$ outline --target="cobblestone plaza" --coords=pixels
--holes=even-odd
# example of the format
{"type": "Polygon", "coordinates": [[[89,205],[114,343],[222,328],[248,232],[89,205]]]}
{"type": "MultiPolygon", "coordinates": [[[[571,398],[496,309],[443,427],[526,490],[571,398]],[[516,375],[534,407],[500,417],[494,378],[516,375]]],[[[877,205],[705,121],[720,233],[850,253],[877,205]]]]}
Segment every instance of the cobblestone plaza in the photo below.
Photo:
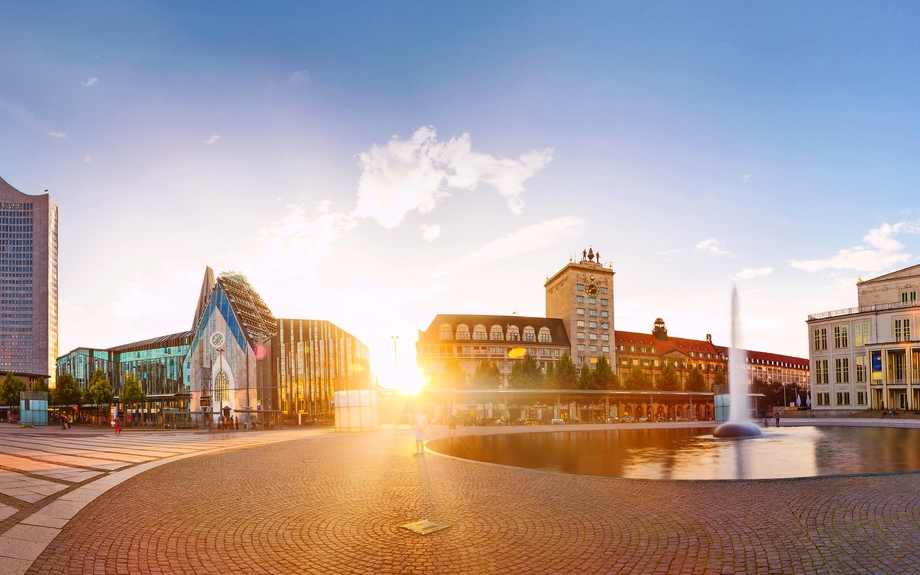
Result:
{"type": "MultiPolygon", "coordinates": [[[[432,453],[415,458],[412,432],[400,429],[352,435],[325,431],[128,433],[121,435],[15,430],[0,432],[0,558],[0,573],[627,573],[906,573],[920,570],[915,527],[920,516],[920,475],[912,473],[770,481],[645,481],[559,474],[457,460],[432,453]],[[423,536],[400,527],[423,518],[448,528],[423,536]]],[[[509,430],[473,428],[460,433],[495,433],[509,430]]],[[[432,437],[444,436],[446,430],[433,428],[432,437]]]]}

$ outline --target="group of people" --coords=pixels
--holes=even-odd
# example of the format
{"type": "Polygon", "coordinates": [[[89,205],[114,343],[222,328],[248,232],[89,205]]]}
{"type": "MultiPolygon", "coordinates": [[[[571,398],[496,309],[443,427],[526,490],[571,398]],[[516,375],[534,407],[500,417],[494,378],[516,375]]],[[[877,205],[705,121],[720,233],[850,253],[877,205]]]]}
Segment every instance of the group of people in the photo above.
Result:
{"type": "Polygon", "coordinates": [[[73,418],[61,413],[60,418],[61,430],[71,429],[71,425],[73,420],[73,418]]]}

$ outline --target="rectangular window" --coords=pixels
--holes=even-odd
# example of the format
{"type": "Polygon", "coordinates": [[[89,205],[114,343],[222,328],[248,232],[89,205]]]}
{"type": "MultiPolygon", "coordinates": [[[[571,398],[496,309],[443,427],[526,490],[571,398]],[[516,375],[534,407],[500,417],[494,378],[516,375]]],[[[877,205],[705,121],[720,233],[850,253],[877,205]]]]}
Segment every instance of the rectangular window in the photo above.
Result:
{"type": "Polygon", "coordinates": [[[857,392],[857,405],[867,405],[867,393],[865,392],[857,392]]]}
{"type": "Polygon", "coordinates": [[[869,341],[869,323],[867,322],[854,323],[854,346],[861,347],[866,345],[869,341]]]}
{"type": "Polygon", "coordinates": [[[585,344],[578,344],[577,347],[578,351],[585,351],[585,344]]]}
{"type": "Polygon", "coordinates": [[[589,339],[592,340],[597,340],[597,334],[593,333],[590,333],[589,335],[589,339]]]}
{"type": "Polygon", "coordinates": [[[596,317],[597,315],[597,310],[593,309],[590,309],[589,312],[589,316],[593,316],[596,317]]]}
{"type": "Polygon", "coordinates": [[[584,303],[584,296],[576,296],[576,302],[579,303],[584,303]]]}
{"type": "Polygon", "coordinates": [[[917,301],[917,291],[907,291],[901,293],[901,299],[902,303],[911,303],[917,301]]]}
{"type": "Polygon", "coordinates": [[[607,294],[608,292],[608,288],[604,287],[601,287],[600,289],[600,293],[603,294],[607,294]]]}
{"type": "Polygon", "coordinates": [[[894,322],[894,337],[897,342],[910,340],[910,319],[896,319],[894,322]]]}
{"type": "Polygon", "coordinates": [[[597,326],[597,322],[595,321],[590,321],[589,323],[589,327],[592,328],[596,328],[597,326]]]}
{"type": "Polygon", "coordinates": [[[619,345],[618,347],[619,351],[623,351],[625,350],[625,346],[623,345],[619,345]]]}
{"type": "Polygon", "coordinates": [[[585,310],[582,308],[577,308],[576,313],[578,315],[584,315],[585,310]]]}
{"type": "Polygon", "coordinates": [[[608,311],[604,310],[602,311],[601,312],[601,317],[608,317],[608,311]]]}
{"type": "Polygon", "coordinates": [[[834,335],[835,349],[843,349],[848,347],[848,339],[847,326],[834,326],[834,335]]]}
{"type": "Polygon", "coordinates": [[[591,345],[590,347],[590,351],[595,352],[597,352],[597,346],[595,345],[591,345]]]}
{"type": "Polygon", "coordinates": [[[604,341],[609,341],[609,334],[602,334],[601,339],[604,341]]]}
{"type": "Polygon", "coordinates": [[[828,360],[815,360],[814,364],[815,376],[815,384],[828,384],[828,360]]]}
{"type": "Polygon", "coordinates": [[[630,346],[629,349],[630,352],[635,352],[636,350],[635,346],[630,346]]]}
{"type": "Polygon", "coordinates": [[[840,384],[849,383],[849,358],[835,358],[835,383],[840,384]]]}
{"type": "Polygon", "coordinates": [[[609,329],[609,324],[606,322],[602,322],[601,326],[603,330],[604,329],[609,329]]]}
{"type": "Polygon", "coordinates": [[[602,352],[608,353],[610,350],[609,346],[602,346],[602,352]]]}
{"type": "Polygon", "coordinates": [[[577,335],[577,339],[585,339],[585,334],[582,332],[578,332],[577,335]]]}
{"type": "Polygon", "coordinates": [[[826,328],[819,328],[814,330],[814,351],[820,351],[827,350],[827,332],[826,328]]]}
{"type": "Polygon", "coordinates": [[[866,370],[866,360],[865,356],[858,356],[855,358],[856,370],[856,382],[861,383],[866,382],[867,371],[866,370]]]}
{"type": "Polygon", "coordinates": [[[585,325],[585,324],[584,320],[577,320],[576,322],[576,326],[579,327],[584,327],[585,325]]]}
{"type": "Polygon", "coordinates": [[[585,286],[583,285],[585,284],[577,284],[576,286],[576,290],[579,291],[584,291],[585,286]]]}
{"type": "Polygon", "coordinates": [[[601,305],[603,306],[607,306],[608,304],[608,299],[601,299],[601,305]]]}
{"type": "Polygon", "coordinates": [[[592,297],[589,297],[589,304],[596,304],[596,298],[592,297]]]}
{"type": "Polygon", "coordinates": [[[830,396],[828,392],[822,393],[816,393],[817,398],[817,402],[818,406],[829,406],[829,398],[830,396]]]}

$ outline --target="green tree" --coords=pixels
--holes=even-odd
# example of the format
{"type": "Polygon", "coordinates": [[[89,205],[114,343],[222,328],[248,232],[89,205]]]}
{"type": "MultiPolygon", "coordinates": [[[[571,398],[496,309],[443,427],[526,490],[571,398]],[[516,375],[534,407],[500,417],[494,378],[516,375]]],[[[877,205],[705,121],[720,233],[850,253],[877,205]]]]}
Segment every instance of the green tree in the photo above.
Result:
{"type": "Polygon", "coordinates": [[[625,382],[625,386],[627,390],[651,390],[653,385],[651,378],[638,366],[634,366],[627,376],[625,382]]]}
{"type": "Polygon", "coordinates": [[[88,386],[86,396],[92,404],[99,406],[111,404],[114,398],[114,391],[104,372],[98,368],[91,378],[88,386]]]}
{"type": "Polygon", "coordinates": [[[543,374],[538,363],[534,357],[529,354],[525,354],[521,360],[514,362],[509,379],[509,388],[520,389],[538,389],[543,387],[543,374]]]}
{"type": "Polygon", "coordinates": [[[584,364],[580,370],[579,373],[577,384],[579,390],[592,390],[597,389],[596,384],[596,380],[593,373],[588,364],[584,364]]]}
{"type": "Polygon", "coordinates": [[[680,382],[675,369],[672,363],[668,362],[663,366],[656,388],[661,391],[680,391],[680,382]]]}
{"type": "Polygon", "coordinates": [[[32,391],[43,392],[50,392],[49,388],[48,383],[46,379],[39,377],[32,385],[32,391]]]}
{"type": "Polygon", "coordinates": [[[20,404],[20,392],[27,390],[25,384],[22,380],[11,373],[7,373],[6,377],[0,383],[0,405],[17,406],[20,404]]]}
{"type": "Polygon", "coordinates": [[[686,391],[693,391],[697,392],[708,391],[706,382],[704,377],[698,366],[695,366],[689,374],[686,384],[686,391]]]}
{"type": "Polygon", "coordinates": [[[567,352],[564,352],[555,366],[555,389],[576,389],[577,385],[578,375],[576,367],[567,352]]]}
{"type": "Polygon", "coordinates": [[[449,358],[445,363],[444,371],[438,379],[439,387],[449,389],[459,389],[464,387],[466,383],[466,375],[459,360],[455,358],[449,358]]]}
{"type": "Polygon", "coordinates": [[[719,386],[723,386],[727,383],[725,375],[722,369],[720,367],[716,372],[713,381],[713,387],[719,386]]]}
{"type": "Polygon", "coordinates": [[[476,388],[495,388],[501,386],[501,373],[496,363],[488,360],[482,360],[476,369],[472,377],[471,381],[476,388]]]}
{"type": "Polygon", "coordinates": [[[125,384],[119,396],[120,401],[125,404],[126,408],[131,406],[140,404],[146,399],[146,395],[138,379],[132,374],[127,374],[126,377],[125,384]]]}
{"type": "Polygon", "coordinates": [[[555,362],[550,361],[547,365],[544,376],[544,380],[543,384],[545,388],[553,389],[557,388],[558,378],[556,369],[555,362]]]}
{"type": "Polygon", "coordinates": [[[57,378],[55,387],[52,391],[50,401],[52,405],[62,406],[78,404],[82,403],[82,392],[78,385],[71,374],[66,373],[57,378]]]}
{"type": "Polygon", "coordinates": [[[603,354],[598,360],[594,372],[594,376],[596,389],[607,390],[616,390],[620,388],[620,384],[618,376],[613,371],[609,361],[603,354]]]}

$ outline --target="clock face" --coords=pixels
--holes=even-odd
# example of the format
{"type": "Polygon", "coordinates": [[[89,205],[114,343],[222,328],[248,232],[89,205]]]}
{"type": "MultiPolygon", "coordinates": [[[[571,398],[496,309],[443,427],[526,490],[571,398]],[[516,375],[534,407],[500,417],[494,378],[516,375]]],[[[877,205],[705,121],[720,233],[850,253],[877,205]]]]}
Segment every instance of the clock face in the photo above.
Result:
{"type": "Polygon", "coordinates": [[[592,282],[587,285],[585,289],[586,293],[591,297],[595,297],[599,294],[599,290],[596,284],[592,282]]]}

